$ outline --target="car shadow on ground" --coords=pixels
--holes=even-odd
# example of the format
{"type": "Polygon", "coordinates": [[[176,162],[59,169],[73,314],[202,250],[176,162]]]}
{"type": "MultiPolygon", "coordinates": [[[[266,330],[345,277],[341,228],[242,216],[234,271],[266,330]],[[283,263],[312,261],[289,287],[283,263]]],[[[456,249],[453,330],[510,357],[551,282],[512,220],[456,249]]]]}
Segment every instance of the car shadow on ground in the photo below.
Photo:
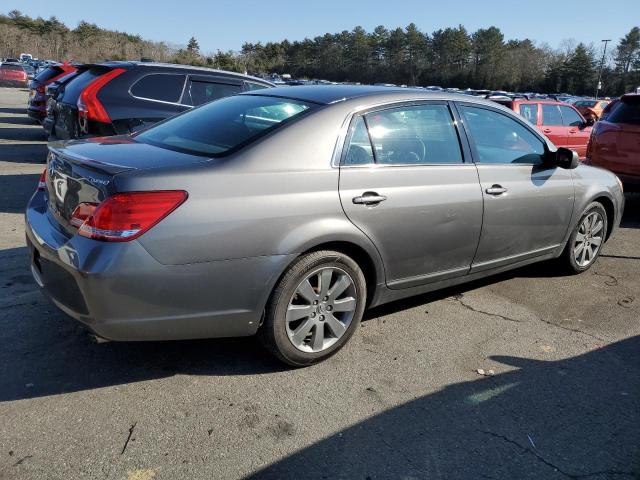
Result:
{"type": "Polygon", "coordinates": [[[8,144],[4,143],[0,143],[0,162],[18,163],[25,164],[29,163],[34,164],[42,164],[46,163],[47,151],[47,144],[43,143],[14,143],[8,144]]]}
{"type": "MultiPolygon", "coordinates": [[[[495,361],[518,369],[477,380],[449,385],[442,390],[387,410],[316,443],[252,475],[256,479],[300,478],[301,471],[306,479],[342,478],[359,479],[397,478],[416,479],[503,479],[638,479],[640,473],[640,337],[634,337],[575,357],[554,362],[512,357],[490,357],[495,361]]],[[[381,402],[385,401],[382,391],[378,396],[381,402]]],[[[377,392],[373,384],[368,391],[377,392]]]]}
{"type": "MultiPolygon", "coordinates": [[[[23,213],[30,198],[37,187],[40,175],[34,174],[23,174],[19,175],[0,175],[0,213],[23,213]]],[[[0,145],[0,152],[2,147],[0,145]]]]}
{"type": "Polygon", "coordinates": [[[0,116],[0,124],[20,125],[32,127],[36,129],[40,125],[36,121],[27,116],[0,116]]]}

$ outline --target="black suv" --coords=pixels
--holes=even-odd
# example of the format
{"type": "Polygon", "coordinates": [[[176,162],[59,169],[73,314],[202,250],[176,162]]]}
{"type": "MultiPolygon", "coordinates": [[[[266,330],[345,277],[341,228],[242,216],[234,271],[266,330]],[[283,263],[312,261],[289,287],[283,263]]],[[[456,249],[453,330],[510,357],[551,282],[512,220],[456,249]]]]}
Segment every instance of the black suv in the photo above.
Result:
{"type": "Polygon", "coordinates": [[[88,136],[104,136],[133,133],[168,117],[204,103],[245,91],[273,87],[272,82],[236,73],[205,68],[161,63],[127,61],[123,62],[107,62],[93,65],[70,81],[59,87],[49,102],[44,128],[51,138],[70,139],[88,136]]]}

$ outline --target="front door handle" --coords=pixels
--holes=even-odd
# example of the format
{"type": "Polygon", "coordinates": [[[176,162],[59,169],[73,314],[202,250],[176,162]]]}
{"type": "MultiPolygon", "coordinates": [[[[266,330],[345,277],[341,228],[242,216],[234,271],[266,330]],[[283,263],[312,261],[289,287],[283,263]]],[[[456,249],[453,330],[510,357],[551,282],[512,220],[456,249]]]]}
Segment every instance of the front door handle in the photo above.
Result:
{"type": "Polygon", "coordinates": [[[507,189],[497,184],[495,184],[491,186],[493,187],[488,188],[485,190],[487,194],[494,195],[500,195],[507,192],[507,189]]]}
{"type": "Polygon", "coordinates": [[[548,129],[543,129],[543,133],[548,134],[552,132],[552,130],[547,128],[548,129]]]}
{"type": "Polygon", "coordinates": [[[354,197],[352,200],[354,204],[371,205],[376,205],[387,199],[387,197],[380,195],[375,192],[367,191],[362,194],[362,196],[354,197]]]}

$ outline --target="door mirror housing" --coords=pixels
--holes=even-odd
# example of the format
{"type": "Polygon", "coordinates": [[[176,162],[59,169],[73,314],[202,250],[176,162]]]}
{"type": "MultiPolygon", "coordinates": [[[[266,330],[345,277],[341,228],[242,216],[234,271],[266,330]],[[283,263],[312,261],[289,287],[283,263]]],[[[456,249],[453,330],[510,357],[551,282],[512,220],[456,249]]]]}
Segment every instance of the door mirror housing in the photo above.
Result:
{"type": "Polygon", "coordinates": [[[574,151],[563,147],[559,147],[555,152],[549,152],[550,159],[550,163],[561,168],[568,169],[575,169],[579,164],[579,158],[578,153],[574,151]]]}
{"type": "Polygon", "coordinates": [[[591,117],[589,118],[588,118],[582,123],[581,128],[582,129],[587,128],[585,127],[593,126],[595,123],[595,119],[591,117]]]}

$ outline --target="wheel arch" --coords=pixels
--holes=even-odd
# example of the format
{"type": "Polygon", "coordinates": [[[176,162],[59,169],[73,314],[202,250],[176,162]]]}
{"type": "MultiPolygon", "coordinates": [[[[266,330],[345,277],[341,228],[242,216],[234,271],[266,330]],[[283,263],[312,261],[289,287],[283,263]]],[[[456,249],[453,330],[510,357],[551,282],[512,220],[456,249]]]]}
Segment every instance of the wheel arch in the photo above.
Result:
{"type": "Polygon", "coordinates": [[[613,201],[609,197],[605,195],[600,195],[593,199],[591,203],[596,202],[601,204],[605,210],[607,217],[607,230],[606,234],[605,241],[608,240],[613,230],[615,219],[615,209],[613,201]]]}

